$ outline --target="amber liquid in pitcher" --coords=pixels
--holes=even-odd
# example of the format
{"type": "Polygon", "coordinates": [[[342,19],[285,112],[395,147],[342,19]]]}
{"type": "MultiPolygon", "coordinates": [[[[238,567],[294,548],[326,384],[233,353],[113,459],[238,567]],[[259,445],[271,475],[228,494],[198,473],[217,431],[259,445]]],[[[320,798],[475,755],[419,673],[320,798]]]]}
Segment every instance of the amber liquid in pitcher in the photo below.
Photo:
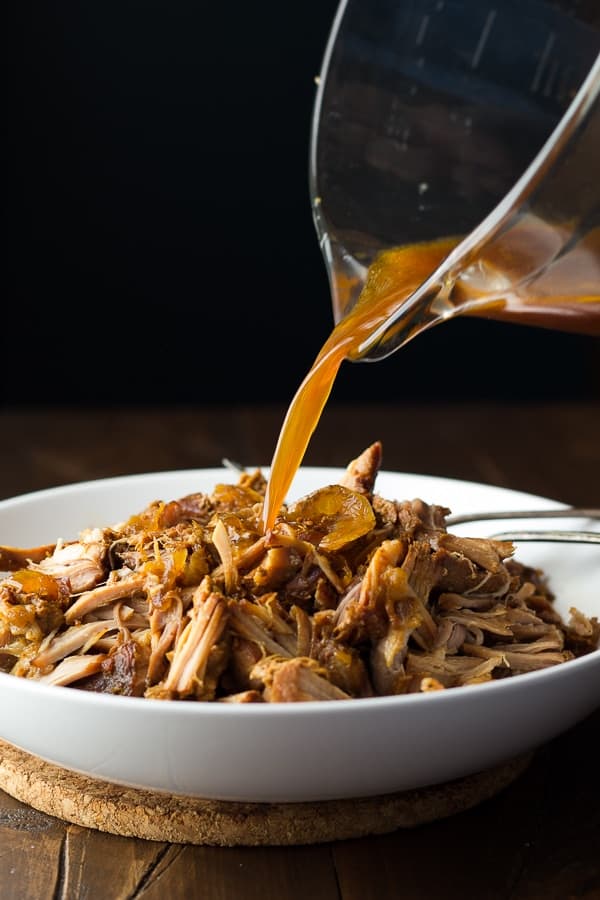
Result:
{"type": "Polygon", "coordinates": [[[324,408],[342,361],[360,359],[373,333],[399,311],[399,315],[386,339],[393,333],[395,347],[400,347],[430,327],[458,315],[468,315],[600,336],[600,227],[594,227],[581,236],[572,233],[569,225],[551,225],[532,215],[526,215],[486,247],[485,251],[448,283],[441,286],[419,306],[402,311],[402,305],[429,277],[460,241],[457,237],[396,248],[382,253],[370,267],[365,285],[356,304],[331,332],[289,406],[273,457],[264,505],[263,522],[266,531],[272,527],[324,408]]]}

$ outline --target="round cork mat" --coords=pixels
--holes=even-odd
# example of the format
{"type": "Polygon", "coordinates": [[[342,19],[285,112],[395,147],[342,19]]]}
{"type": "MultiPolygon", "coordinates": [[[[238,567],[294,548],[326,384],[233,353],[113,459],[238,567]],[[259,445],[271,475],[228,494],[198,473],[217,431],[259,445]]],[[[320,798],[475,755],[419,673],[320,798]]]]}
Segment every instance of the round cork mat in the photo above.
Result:
{"type": "Polygon", "coordinates": [[[534,754],[525,755],[488,770],[439,785],[374,797],[313,802],[277,803],[236,802],[200,799],[130,788],[86,777],[49,763],[0,741],[0,788],[13,797],[42,812],[75,824],[118,835],[163,842],[221,846],[264,846],[312,844],[387,833],[436,821],[469,809],[490,798],[513,782],[528,766],[534,754]]]}

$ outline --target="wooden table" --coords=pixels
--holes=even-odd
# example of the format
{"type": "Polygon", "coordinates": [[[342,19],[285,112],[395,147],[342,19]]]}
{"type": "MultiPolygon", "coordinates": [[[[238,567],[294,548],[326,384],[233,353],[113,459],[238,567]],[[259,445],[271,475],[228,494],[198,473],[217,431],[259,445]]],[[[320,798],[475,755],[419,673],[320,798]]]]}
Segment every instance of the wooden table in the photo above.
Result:
{"type": "MultiPolygon", "coordinates": [[[[495,798],[447,820],[383,836],[320,845],[285,848],[221,848],[172,845],[116,836],[67,824],[31,809],[0,792],[0,896],[6,900],[176,898],[359,900],[469,898],[476,900],[555,900],[600,898],[600,711],[539,751],[523,775],[495,798]]],[[[377,406],[332,406],[326,409],[306,455],[306,464],[343,466],[375,438],[383,441],[385,468],[481,481],[548,496],[564,502],[600,506],[600,404],[547,405],[377,406]]],[[[268,465],[284,413],[283,407],[121,408],[76,411],[50,408],[0,411],[0,497],[83,479],[147,471],[220,465],[222,457],[268,465]]]]}

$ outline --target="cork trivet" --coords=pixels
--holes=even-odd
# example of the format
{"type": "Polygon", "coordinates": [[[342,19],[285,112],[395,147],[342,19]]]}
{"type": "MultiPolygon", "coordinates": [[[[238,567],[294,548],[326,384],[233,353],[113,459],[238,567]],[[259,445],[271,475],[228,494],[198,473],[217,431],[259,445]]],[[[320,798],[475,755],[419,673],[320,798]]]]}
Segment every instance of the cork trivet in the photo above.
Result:
{"type": "Polygon", "coordinates": [[[439,785],[373,797],[314,802],[266,803],[218,801],[185,797],[125,787],[86,777],[49,763],[0,741],[0,787],[8,794],[40,811],[71,823],[118,835],[163,842],[221,846],[297,845],[319,843],[388,833],[401,828],[409,828],[445,818],[473,807],[495,795],[518,777],[531,761],[531,753],[488,770],[439,785]]]}

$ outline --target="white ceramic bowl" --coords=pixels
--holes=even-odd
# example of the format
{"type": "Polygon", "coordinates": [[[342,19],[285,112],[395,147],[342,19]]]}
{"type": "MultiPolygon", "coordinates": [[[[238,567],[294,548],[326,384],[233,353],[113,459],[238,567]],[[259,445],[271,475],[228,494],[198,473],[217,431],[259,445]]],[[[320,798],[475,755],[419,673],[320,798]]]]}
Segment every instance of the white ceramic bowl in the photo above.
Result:
{"type": "MultiPolygon", "coordinates": [[[[0,674],[0,737],[33,754],[63,767],[114,783],[213,799],[252,801],[301,801],[374,795],[438,783],[491,767],[543,744],[600,707],[600,650],[552,668],[484,684],[430,693],[337,702],[233,705],[201,702],[172,702],[94,694],[0,674]]],[[[99,480],[29,494],[0,502],[0,544],[23,546],[74,538],[83,527],[110,525],[143,508],[149,501],[174,499],[193,491],[211,491],[216,483],[236,480],[226,468],[139,475],[99,480]]],[[[480,484],[426,476],[380,472],[376,491],[385,498],[421,499],[449,507],[455,513],[493,509],[528,509],[556,507],[551,500],[480,484]]],[[[557,609],[566,616],[571,605],[600,618],[600,552],[598,547],[522,544],[515,558],[544,568],[558,597],[557,609]]],[[[289,498],[337,481],[343,470],[306,468],[297,473],[289,498]]],[[[455,527],[457,534],[489,534],[490,523],[455,527]]],[[[501,522],[502,529],[522,523],[501,522]]]]}

